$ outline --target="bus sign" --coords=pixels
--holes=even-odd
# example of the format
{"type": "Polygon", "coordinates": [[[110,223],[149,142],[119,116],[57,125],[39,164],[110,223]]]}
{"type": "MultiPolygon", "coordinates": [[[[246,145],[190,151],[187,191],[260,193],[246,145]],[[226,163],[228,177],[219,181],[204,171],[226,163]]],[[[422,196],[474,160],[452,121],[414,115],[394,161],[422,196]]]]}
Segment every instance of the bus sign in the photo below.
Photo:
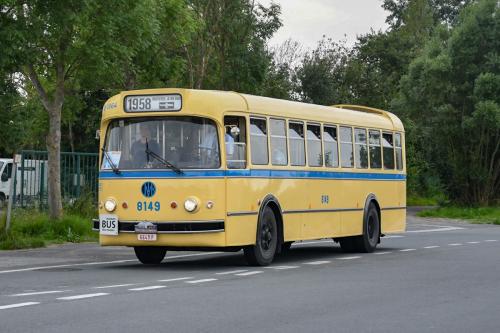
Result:
{"type": "Polygon", "coordinates": [[[134,95],[125,97],[125,112],[167,112],[180,111],[182,107],[182,98],[180,94],[167,94],[165,95],[134,95]]]}

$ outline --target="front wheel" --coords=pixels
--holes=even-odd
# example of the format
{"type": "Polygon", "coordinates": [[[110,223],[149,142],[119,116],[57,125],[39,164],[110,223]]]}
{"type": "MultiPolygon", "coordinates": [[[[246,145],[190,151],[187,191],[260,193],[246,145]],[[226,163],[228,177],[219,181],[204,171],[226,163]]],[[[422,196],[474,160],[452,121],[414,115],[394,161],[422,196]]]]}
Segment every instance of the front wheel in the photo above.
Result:
{"type": "Polygon", "coordinates": [[[141,263],[146,264],[160,264],[164,258],[166,254],[167,249],[161,247],[140,246],[142,247],[133,247],[137,258],[141,263]]]}
{"type": "Polygon", "coordinates": [[[266,207],[264,210],[258,223],[256,239],[256,244],[245,248],[244,251],[245,256],[249,264],[257,266],[267,266],[273,261],[276,251],[278,241],[276,217],[275,217],[274,213],[270,207],[266,207]]]}

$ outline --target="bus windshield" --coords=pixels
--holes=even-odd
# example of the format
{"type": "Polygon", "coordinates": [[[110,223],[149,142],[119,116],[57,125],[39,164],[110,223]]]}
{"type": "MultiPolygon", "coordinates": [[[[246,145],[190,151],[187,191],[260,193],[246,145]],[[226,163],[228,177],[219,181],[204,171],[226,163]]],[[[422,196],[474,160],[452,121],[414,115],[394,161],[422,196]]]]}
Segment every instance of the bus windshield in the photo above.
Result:
{"type": "Polygon", "coordinates": [[[104,149],[101,168],[106,169],[170,169],[174,168],[183,169],[211,169],[220,167],[219,143],[216,125],[213,121],[205,118],[182,116],[174,116],[170,117],[140,118],[130,118],[113,120],[108,127],[104,149]]]}

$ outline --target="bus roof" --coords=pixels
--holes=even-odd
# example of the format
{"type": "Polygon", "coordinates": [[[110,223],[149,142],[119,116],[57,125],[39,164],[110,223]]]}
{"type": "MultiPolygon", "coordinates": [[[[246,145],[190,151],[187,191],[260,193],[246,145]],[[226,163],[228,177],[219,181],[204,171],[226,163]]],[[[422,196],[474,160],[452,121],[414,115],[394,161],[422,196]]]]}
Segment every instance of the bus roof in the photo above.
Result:
{"type": "Polygon", "coordinates": [[[161,89],[152,89],[125,91],[110,98],[103,107],[103,119],[127,116],[131,117],[168,115],[177,114],[204,114],[220,120],[225,111],[237,111],[276,117],[285,117],[290,119],[305,120],[327,123],[379,128],[391,130],[404,131],[403,125],[399,118],[392,113],[378,109],[363,106],[351,105],[344,105],[324,106],[251,95],[225,91],[166,88],[161,89]],[[150,112],[124,113],[123,108],[124,96],[133,95],[167,94],[178,93],[182,96],[182,110],[177,112],[150,112]]]}

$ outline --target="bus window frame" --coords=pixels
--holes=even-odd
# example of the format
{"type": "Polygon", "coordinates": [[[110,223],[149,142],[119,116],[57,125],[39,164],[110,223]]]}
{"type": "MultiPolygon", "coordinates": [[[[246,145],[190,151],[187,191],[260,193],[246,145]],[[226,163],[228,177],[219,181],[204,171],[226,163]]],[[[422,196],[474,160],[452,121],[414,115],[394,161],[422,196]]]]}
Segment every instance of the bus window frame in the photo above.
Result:
{"type": "MultiPolygon", "coordinates": [[[[268,122],[269,127],[268,130],[268,134],[269,148],[270,158],[267,159],[271,160],[267,163],[273,166],[285,167],[290,165],[290,159],[288,153],[288,125],[287,118],[271,117],[269,117],[268,122]],[[286,162],[285,164],[274,164],[273,161],[273,155],[272,138],[273,136],[271,132],[271,125],[270,125],[272,120],[283,121],[284,123],[285,137],[284,135],[285,143],[286,162]]],[[[280,136],[276,136],[274,137],[278,137],[280,136]]]]}
{"type": "MultiPolygon", "coordinates": [[[[289,132],[289,128],[290,124],[302,125],[303,143],[304,163],[305,164],[292,164],[291,159],[291,152],[289,152],[289,166],[296,167],[306,167],[308,166],[307,162],[306,131],[305,133],[306,129],[305,127],[306,121],[300,120],[291,119],[287,119],[287,124],[288,124],[287,128],[288,140],[290,139],[289,132]]],[[[291,146],[288,142],[289,151],[291,146]]]]}
{"type": "Polygon", "coordinates": [[[249,143],[250,149],[250,164],[253,166],[269,166],[270,162],[270,150],[269,129],[269,123],[268,119],[269,117],[264,116],[260,116],[250,115],[248,124],[249,126],[248,130],[248,134],[250,139],[249,143]],[[252,146],[251,139],[252,135],[251,130],[251,123],[252,119],[263,120],[266,122],[266,131],[267,153],[267,163],[263,164],[257,164],[253,162],[252,157],[252,146]]]}
{"type": "Polygon", "coordinates": [[[382,130],[381,133],[382,134],[381,138],[382,158],[382,164],[383,170],[396,170],[395,151],[394,132],[395,131],[387,131],[382,130]],[[393,168],[387,168],[385,164],[384,157],[385,153],[384,155],[383,136],[384,134],[388,134],[392,135],[392,146],[393,164],[393,168]]]}
{"type": "MultiPolygon", "coordinates": [[[[326,158],[324,158],[324,164],[325,168],[340,168],[340,149],[339,151],[340,145],[339,130],[339,126],[336,124],[324,123],[322,124],[323,138],[322,136],[323,144],[323,149],[325,148],[324,137],[325,139],[324,133],[324,129],[325,127],[330,128],[335,128],[337,137],[336,145],[337,159],[337,165],[335,166],[327,166],[326,163],[326,158]]],[[[323,152],[323,156],[325,157],[325,152],[323,152]]]]}
{"type": "Polygon", "coordinates": [[[322,123],[320,122],[312,122],[306,121],[305,124],[305,144],[307,149],[306,150],[306,166],[309,167],[316,168],[320,168],[324,167],[324,157],[323,144],[323,140],[322,123]],[[320,132],[321,138],[319,139],[321,151],[321,164],[319,165],[311,165],[309,162],[309,158],[308,145],[307,140],[308,142],[308,136],[307,134],[309,125],[313,126],[317,126],[320,128],[320,132]]]}
{"type": "Polygon", "coordinates": [[[369,145],[369,140],[367,128],[363,127],[354,127],[353,133],[354,137],[354,165],[356,169],[360,169],[362,170],[369,169],[370,167],[369,145]],[[356,130],[361,130],[365,132],[365,141],[364,145],[366,148],[367,162],[367,166],[365,167],[358,166],[358,164],[356,158],[356,151],[357,145],[363,145],[363,143],[358,143],[356,140],[356,130]]]}

